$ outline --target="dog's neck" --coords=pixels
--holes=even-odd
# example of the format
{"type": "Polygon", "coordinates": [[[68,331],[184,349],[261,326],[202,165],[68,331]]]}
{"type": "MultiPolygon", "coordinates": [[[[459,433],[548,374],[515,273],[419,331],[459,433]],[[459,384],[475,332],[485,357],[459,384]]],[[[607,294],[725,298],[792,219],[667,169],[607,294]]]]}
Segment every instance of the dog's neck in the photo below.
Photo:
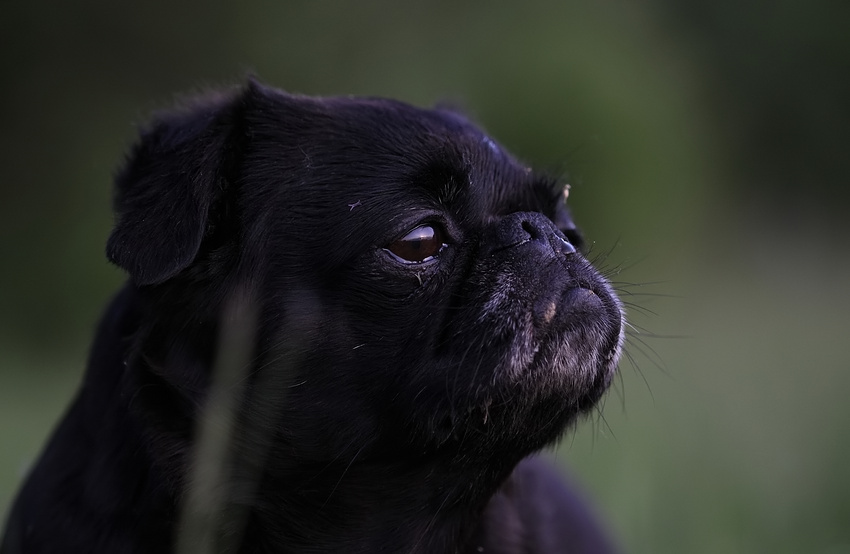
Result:
{"type": "Polygon", "coordinates": [[[249,552],[286,546],[281,551],[309,551],[319,538],[329,552],[369,553],[373,552],[448,553],[462,552],[476,529],[486,503],[507,475],[485,474],[482,468],[459,469],[437,464],[422,463],[415,467],[397,462],[354,463],[346,466],[334,463],[324,468],[295,468],[279,478],[269,477],[262,482],[242,541],[249,552]]]}

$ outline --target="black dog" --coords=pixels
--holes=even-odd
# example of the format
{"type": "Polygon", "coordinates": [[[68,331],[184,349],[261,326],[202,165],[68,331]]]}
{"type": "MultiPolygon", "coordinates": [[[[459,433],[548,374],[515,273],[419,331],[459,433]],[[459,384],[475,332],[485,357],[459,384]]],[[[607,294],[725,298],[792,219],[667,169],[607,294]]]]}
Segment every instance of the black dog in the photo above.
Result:
{"type": "Polygon", "coordinates": [[[577,251],[582,243],[566,207],[563,187],[520,164],[466,119],[449,110],[423,110],[385,99],[298,98],[252,83],[242,89],[206,98],[160,118],[143,135],[116,181],[117,223],[108,244],[108,257],[131,275],[100,323],[83,387],[22,490],[10,516],[2,553],[165,553],[174,551],[245,552],[503,552],[609,552],[608,543],[573,495],[545,464],[528,457],[555,440],[600,398],[612,379],[623,339],[623,310],[607,283],[577,251]]]}

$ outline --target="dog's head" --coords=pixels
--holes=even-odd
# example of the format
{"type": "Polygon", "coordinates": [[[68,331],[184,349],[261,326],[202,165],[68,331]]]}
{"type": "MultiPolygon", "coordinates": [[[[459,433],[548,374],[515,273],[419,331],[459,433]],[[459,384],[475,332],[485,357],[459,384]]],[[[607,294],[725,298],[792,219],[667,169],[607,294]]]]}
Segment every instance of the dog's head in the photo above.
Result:
{"type": "MultiPolygon", "coordinates": [[[[518,459],[556,439],[569,423],[598,400],[612,379],[622,343],[624,314],[609,285],[580,253],[581,241],[566,204],[565,186],[525,167],[461,115],[447,110],[426,110],[383,99],[310,98],[287,95],[253,83],[241,90],[207,99],[161,118],[145,132],[117,180],[117,224],[108,244],[108,255],[150,299],[154,316],[172,332],[150,332],[158,352],[178,348],[205,358],[203,330],[214,329],[229,293],[247,287],[257,312],[255,350],[247,380],[278,370],[281,355],[276,346],[286,342],[298,360],[291,380],[276,398],[281,408],[274,431],[288,455],[313,460],[394,457],[444,456],[446,460],[518,459]]],[[[176,388],[203,381],[184,366],[157,370],[176,388]]]]}

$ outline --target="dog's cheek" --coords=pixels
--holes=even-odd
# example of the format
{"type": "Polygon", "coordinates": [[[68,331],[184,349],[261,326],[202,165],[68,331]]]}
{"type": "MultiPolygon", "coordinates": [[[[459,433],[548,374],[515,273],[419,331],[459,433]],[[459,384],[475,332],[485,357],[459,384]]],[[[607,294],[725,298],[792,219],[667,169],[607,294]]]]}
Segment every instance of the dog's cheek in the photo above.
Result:
{"type": "Polygon", "coordinates": [[[350,315],[316,291],[301,290],[291,295],[279,310],[285,312],[284,323],[266,342],[269,346],[263,359],[257,360],[262,373],[256,378],[258,382],[274,382],[274,388],[258,388],[258,394],[280,414],[281,455],[286,457],[298,456],[302,462],[332,459],[350,459],[359,452],[368,452],[379,433],[379,425],[374,406],[383,393],[378,387],[382,376],[359,356],[358,340],[350,315]],[[280,372],[290,373],[288,377],[280,379],[280,372]]]}
{"type": "Polygon", "coordinates": [[[478,366],[473,374],[480,385],[498,381],[519,373],[531,364],[539,349],[539,344],[534,333],[533,318],[529,307],[533,300],[529,291],[540,285],[507,264],[500,265],[492,264],[483,266],[474,271],[460,293],[462,299],[460,307],[452,316],[450,335],[456,337],[450,345],[454,348],[464,348],[468,364],[475,360],[478,366]]]}
{"type": "Polygon", "coordinates": [[[510,270],[502,271],[493,270],[493,277],[481,279],[479,289],[486,299],[483,303],[476,321],[483,333],[489,330],[496,344],[501,345],[501,363],[498,372],[515,376],[531,364],[540,347],[534,336],[532,315],[529,309],[531,298],[527,291],[532,290],[537,283],[525,283],[516,272],[510,270]]]}

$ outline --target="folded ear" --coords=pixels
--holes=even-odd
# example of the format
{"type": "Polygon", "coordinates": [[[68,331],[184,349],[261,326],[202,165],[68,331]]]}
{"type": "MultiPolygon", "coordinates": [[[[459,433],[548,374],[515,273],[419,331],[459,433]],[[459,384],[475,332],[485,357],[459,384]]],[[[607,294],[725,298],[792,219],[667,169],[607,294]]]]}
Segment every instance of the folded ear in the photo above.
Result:
{"type": "Polygon", "coordinates": [[[227,95],[222,95],[200,101],[183,110],[162,115],[145,131],[131,152],[123,169],[116,178],[114,204],[117,222],[107,244],[107,257],[114,263],[127,271],[137,285],[158,284],[172,277],[192,263],[197,255],[207,231],[211,209],[228,185],[228,173],[240,148],[245,91],[227,95]]]}

